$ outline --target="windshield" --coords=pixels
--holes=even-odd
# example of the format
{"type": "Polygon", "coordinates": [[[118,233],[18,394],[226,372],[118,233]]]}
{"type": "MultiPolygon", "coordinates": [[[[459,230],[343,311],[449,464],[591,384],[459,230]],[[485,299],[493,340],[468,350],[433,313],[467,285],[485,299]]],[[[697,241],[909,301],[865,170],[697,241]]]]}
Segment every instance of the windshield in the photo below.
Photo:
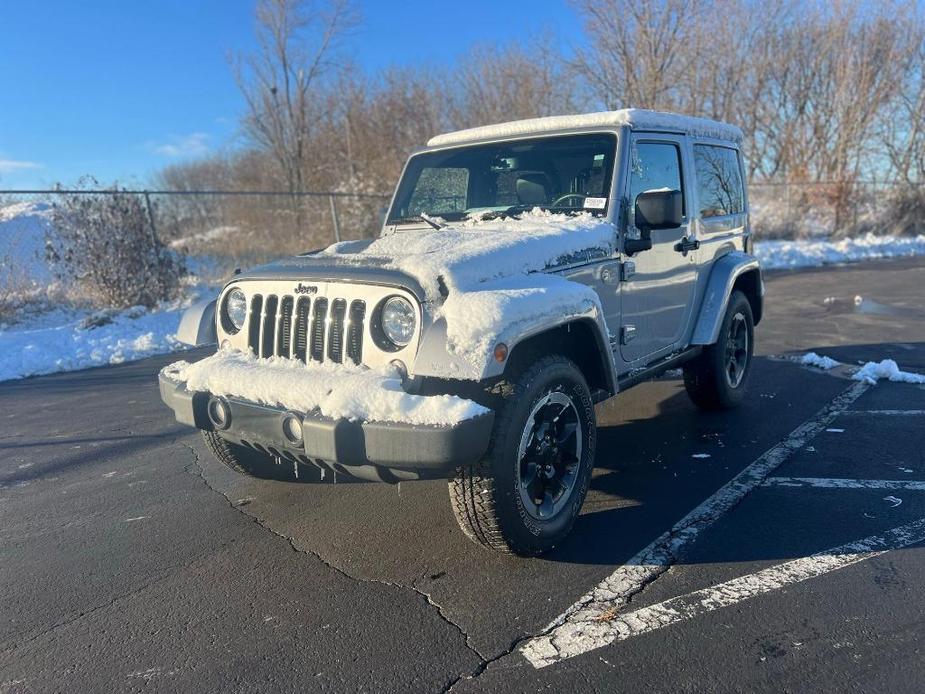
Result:
{"type": "Polygon", "coordinates": [[[438,217],[448,221],[457,221],[471,215],[510,214],[537,206],[559,212],[588,210],[596,214],[605,214],[616,148],[616,137],[611,134],[588,134],[543,138],[465,147],[425,153],[412,157],[407,167],[386,223],[392,224],[438,217]]]}

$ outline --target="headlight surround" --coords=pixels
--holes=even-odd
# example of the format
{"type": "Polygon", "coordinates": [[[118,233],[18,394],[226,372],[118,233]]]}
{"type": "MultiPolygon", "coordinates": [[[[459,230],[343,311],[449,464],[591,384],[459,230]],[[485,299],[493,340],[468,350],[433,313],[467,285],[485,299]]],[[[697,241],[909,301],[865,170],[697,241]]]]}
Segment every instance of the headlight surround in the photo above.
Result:
{"type": "Polygon", "coordinates": [[[236,333],[242,329],[245,323],[247,314],[247,300],[243,291],[237,288],[228,292],[225,297],[223,304],[222,319],[223,317],[223,326],[228,333],[232,334],[236,333]]]}
{"type": "Polygon", "coordinates": [[[395,296],[386,300],[381,309],[380,323],[384,336],[396,347],[405,347],[412,341],[416,327],[417,317],[415,308],[410,302],[402,297],[395,296]]]}

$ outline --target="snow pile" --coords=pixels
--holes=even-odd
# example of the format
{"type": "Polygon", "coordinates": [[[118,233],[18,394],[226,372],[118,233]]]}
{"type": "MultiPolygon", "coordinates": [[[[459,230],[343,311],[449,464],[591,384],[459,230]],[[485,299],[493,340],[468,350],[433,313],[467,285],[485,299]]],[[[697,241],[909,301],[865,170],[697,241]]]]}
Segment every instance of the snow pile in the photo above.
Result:
{"type": "Polygon", "coordinates": [[[150,311],[140,307],[106,315],[96,320],[97,314],[84,311],[55,311],[29,323],[8,328],[0,327],[0,381],[62,371],[68,371],[109,364],[116,364],[189,348],[177,340],[176,335],[181,316],[189,300],[150,311]],[[88,327],[95,323],[103,323],[97,327],[88,327]]]}
{"type": "Polygon", "coordinates": [[[233,225],[222,225],[208,230],[172,240],[168,243],[171,248],[183,250],[199,248],[218,241],[223,241],[229,236],[239,233],[241,231],[240,227],[233,225]]]}
{"type": "Polygon", "coordinates": [[[890,359],[885,359],[879,362],[869,362],[863,365],[852,377],[855,380],[866,382],[873,385],[880,379],[886,379],[892,382],[898,382],[914,384],[925,384],[925,375],[909,372],[901,371],[895,361],[890,359]]]}
{"type": "Polygon", "coordinates": [[[467,129],[439,135],[431,138],[427,144],[432,147],[456,144],[477,140],[496,139],[568,129],[617,127],[628,126],[635,129],[662,130],[687,133],[697,136],[740,142],[744,134],[738,127],[712,120],[671,113],[641,109],[623,109],[619,110],[562,116],[556,116],[526,119],[467,129]]]}
{"type": "Polygon", "coordinates": [[[50,282],[52,277],[45,260],[45,240],[51,229],[50,220],[50,206],[43,203],[23,202],[0,207],[0,288],[14,286],[20,287],[35,287],[50,282]]]}
{"type": "Polygon", "coordinates": [[[814,352],[810,352],[805,354],[799,359],[799,363],[815,367],[826,370],[830,370],[841,365],[841,363],[829,357],[823,356],[814,352]]]}
{"type": "Polygon", "coordinates": [[[860,237],[835,241],[815,240],[775,241],[759,241],[755,243],[755,252],[764,270],[815,267],[832,264],[887,258],[921,255],[925,254],[925,235],[910,237],[878,236],[870,233],[860,237]]]}
{"type": "Polygon", "coordinates": [[[471,401],[449,395],[422,396],[406,393],[401,386],[401,378],[397,370],[391,367],[375,370],[353,365],[304,363],[282,357],[258,358],[251,353],[236,351],[222,351],[193,364],[181,360],[165,368],[162,373],[173,381],[184,384],[188,390],[209,392],[300,412],[310,412],[317,409],[325,416],[340,419],[450,426],[486,413],[487,409],[471,401]]]}

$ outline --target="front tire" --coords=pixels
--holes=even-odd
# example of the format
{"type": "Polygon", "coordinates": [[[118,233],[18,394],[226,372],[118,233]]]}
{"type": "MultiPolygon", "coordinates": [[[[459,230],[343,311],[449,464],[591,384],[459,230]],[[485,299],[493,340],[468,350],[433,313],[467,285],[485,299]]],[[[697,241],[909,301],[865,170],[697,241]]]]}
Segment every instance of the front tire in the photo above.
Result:
{"type": "Polygon", "coordinates": [[[503,389],[488,452],[479,463],[458,469],[455,477],[449,483],[451,506],[462,530],[473,541],[495,550],[527,556],[535,556],[548,551],[568,535],[583,504],[591,477],[596,441],[596,424],[593,404],[588,387],[579,369],[567,358],[549,355],[523,370],[503,389]]]}
{"type": "Polygon", "coordinates": [[[706,410],[722,410],[737,407],[744,399],[751,366],[754,344],[754,321],[750,303],[743,293],[737,290],[732,292],[716,343],[706,347],[700,356],[685,365],[683,369],[685,387],[690,398],[699,408],[706,410]]]}
{"type": "Polygon", "coordinates": [[[237,473],[263,479],[282,481],[298,481],[293,472],[293,464],[287,461],[278,462],[270,455],[227,440],[215,432],[202,430],[202,437],[208,449],[219,462],[237,473]]]}

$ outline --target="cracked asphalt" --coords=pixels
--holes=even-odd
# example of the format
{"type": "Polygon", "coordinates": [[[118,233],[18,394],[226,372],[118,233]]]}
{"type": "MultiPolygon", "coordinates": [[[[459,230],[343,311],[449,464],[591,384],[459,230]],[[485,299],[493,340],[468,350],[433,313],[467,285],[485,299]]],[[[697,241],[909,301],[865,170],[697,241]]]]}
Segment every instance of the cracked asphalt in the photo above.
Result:
{"type": "Polygon", "coordinates": [[[921,542],[885,552],[850,566],[668,625],[645,622],[646,608],[925,518],[925,490],[794,485],[789,479],[925,482],[925,416],[925,398],[925,387],[886,383],[870,387],[820,431],[786,456],[769,480],[716,517],[612,615],[637,614],[640,631],[537,670],[520,650],[583,596],[852,385],[844,376],[798,366],[786,356],[814,350],[850,363],[893,357],[906,369],[925,372],[925,259],[912,259],[769,275],[766,318],[757,331],[758,350],[748,403],[735,413],[703,414],[691,407],[676,376],[641,385],[600,406],[597,466],[586,506],[569,541],[548,556],[534,561],[496,555],[467,542],[453,521],[444,483],[424,482],[392,486],[334,481],[297,485],[239,477],[213,461],[196,433],[174,422],[159,399],[155,374],[174,357],[0,384],[0,692],[105,691],[532,691],[545,688],[585,691],[918,690],[924,674],[925,594],[921,589],[925,555],[921,542]]]}

